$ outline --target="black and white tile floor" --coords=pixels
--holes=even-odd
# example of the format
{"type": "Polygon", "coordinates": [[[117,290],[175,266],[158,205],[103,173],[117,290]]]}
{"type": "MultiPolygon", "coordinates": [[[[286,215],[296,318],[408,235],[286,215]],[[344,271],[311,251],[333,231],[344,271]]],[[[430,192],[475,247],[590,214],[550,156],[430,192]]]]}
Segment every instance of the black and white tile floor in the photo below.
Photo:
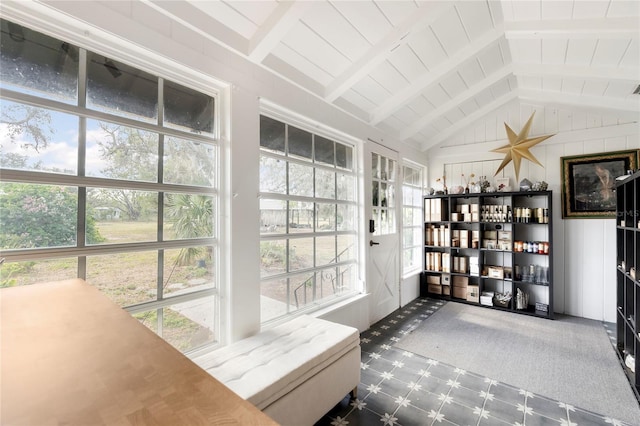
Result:
{"type": "Polygon", "coordinates": [[[421,425],[499,425],[529,426],[538,425],[580,426],[585,425],[612,425],[627,426],[626,423],[532,393],[461,369],[396,348],[394,344],[447,302],[425,298],[418,298],[377,323],[361,335],[362,358],[361,365],[361,381],[358,387],[358,399],[351,401],[347,397],[316,424],[316,426],[421,425]]]}

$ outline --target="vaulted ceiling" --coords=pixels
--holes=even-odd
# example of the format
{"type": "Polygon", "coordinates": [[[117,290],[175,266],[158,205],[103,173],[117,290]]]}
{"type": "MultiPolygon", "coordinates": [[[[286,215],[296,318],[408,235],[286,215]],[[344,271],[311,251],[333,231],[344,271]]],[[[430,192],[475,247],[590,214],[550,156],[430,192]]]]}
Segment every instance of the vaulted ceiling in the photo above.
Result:
{"type": "Polygon", "coordinates": [[[368,1],[323,0],[275,1],[178,1],[148,0],[147,4],[205,36],[240,54],[356,117],[413,146],[426,150],[470,126],[490,112],[515,99],[542,105],[588,108],[598,113],[640,117],[640,95],[633,93],[640,83],[640,1],[612,0],[521,0],[423,1],[414,0],[368,1]]]}

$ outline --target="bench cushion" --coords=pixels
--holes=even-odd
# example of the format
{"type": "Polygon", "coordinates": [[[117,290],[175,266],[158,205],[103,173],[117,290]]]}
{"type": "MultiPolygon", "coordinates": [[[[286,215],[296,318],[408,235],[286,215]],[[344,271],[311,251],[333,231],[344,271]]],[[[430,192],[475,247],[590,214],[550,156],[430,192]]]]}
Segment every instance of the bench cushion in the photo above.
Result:
{"type": "Polygon", "coordinates": [[[239,395],[259,408],[263,409],[359,345],[359,333],[355,328],[304,315],[292,319],[287,322],[194,359],[196,363],[239,395]]]}

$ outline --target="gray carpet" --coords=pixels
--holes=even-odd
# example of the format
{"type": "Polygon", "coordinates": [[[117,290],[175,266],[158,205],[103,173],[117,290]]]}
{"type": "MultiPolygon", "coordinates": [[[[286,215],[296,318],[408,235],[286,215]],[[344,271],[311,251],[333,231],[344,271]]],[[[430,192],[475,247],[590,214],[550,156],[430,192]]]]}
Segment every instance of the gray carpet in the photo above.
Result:
{"type": "Polygon", "coordinates": [[[396,347],[488,377],[568,404],[640,426],[640,408],[602,323],[596,321],[562,315],[554,321],[458,303],[447,303],[412,332],[396,343],[396,347]]]}

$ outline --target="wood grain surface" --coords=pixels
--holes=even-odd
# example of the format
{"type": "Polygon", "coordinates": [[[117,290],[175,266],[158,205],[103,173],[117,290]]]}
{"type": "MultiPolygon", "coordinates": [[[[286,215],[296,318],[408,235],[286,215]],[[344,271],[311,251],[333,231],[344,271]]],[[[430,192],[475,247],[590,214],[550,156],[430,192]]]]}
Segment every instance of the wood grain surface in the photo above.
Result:
{"type": "Polygon", "coordinates": [[[276,425],[272,419],[238,396],[90,285],[78,279],[0,289],[1,376],[0,381],[0,425],[235,425],[276,425]]]}

